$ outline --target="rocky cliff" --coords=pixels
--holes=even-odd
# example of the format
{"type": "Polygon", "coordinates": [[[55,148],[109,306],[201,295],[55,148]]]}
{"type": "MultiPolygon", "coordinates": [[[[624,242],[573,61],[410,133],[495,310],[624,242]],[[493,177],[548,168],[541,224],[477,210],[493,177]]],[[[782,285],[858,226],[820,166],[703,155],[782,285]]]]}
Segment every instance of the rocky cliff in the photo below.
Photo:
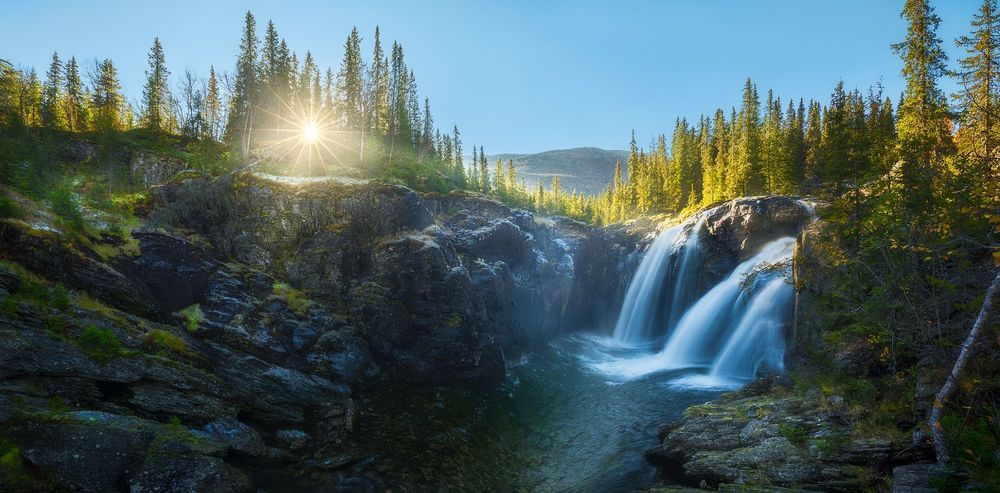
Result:
{"type": "Polygon", "coordinates": [[[152,188],[143,226],[125,235],[83,235],[62,231],[41,214],[28,220],[1,220],[0,315],[0,455],[17,462],[17,474],[7,479],[12,489],[61,488],[77,491],[242,491],[275,478],[303,477],[311,488],[366,492],[381,481],[365,472],[366,452],[347,439],[354,419],[353,393],[383,382],[497,381],[505,375],[505,360],[560,330],[573,282],[575,248],[589,228],[571,221],[539,219],[477,195],[422,196],[404,187],[330,182],[291,184],[247,175],[211,180],[191,177],[152,188]]]}

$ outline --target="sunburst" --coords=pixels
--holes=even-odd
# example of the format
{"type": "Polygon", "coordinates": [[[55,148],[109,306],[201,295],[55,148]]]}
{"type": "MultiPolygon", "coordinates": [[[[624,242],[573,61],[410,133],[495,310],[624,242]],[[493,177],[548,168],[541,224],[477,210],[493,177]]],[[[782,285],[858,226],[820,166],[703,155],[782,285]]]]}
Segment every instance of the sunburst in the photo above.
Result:
{"type": "Polygon", "coordinates": [[[262,112],[274,122],[274,127],[257,129],[254,136],[255,152],[268,162],[283,167],[286,174],[311,176],[318,172],[329,175],[336,171],[333,167],[334,163],[344,166],[341,156],[358,156],[359,150],[349,146],[347,136],[358,132],[340,130],[332,109],[318,105],[300,104],[296,98],[290,103],[276,96],[275,100],[280,101],[282,111],[276,112],[259,106],[254,110],[262,112]]]}

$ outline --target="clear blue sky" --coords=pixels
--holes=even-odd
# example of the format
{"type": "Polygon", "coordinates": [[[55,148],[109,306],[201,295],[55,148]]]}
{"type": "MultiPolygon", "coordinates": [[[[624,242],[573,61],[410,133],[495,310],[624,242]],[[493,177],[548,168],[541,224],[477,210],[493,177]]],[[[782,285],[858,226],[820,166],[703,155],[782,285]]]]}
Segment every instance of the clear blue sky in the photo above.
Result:
{"type": "MultiPolygon", "coordinates": [[[[738,103],[744,78],[752,76],[763,94],[770,87],[783,97],[827,98],[837,80],[843,78],[849,87],[865,88],[881,79],[894,101],[901,90],[899,62],[888,46],[902,37],[905,27],[899,16],[903,0],[772,1],[510,1],[500,2],[447,0],[430,2],[321,0],[294,2],[179,0],[149,4],[137,1],[6,0],[0,20],[0,57],[44,71],[53,50],[88,62],[105,57],[114,58],[130,101],[140,98],[147,53],[154,35],[161,37],[170,69],[177,78],[188,68],[205,77],[211,64],[230,71],[234,63],[245,10],[254,12],[261,30],[270,18],[300,57],[309,49],[322,67],[339,65],[344,38],[355,24],[365,36],[366,52],[376,24],[390,45],[393,38],[403,43],[409,65],[414,68],[421,95],[429,96],[436,122],[443,128],[458,123],[466,146],[485,144],[488,153],[537,151],[582,146],[625,148],[633,127],[643,145],[659,132],[670,133],[676,116],[693,117],[738,103]]],[[[954,64],[958,54],[952,39],[966,32],[979,0],[936,0],[934,4],[943,21],[939,32],[954,64]]]]}

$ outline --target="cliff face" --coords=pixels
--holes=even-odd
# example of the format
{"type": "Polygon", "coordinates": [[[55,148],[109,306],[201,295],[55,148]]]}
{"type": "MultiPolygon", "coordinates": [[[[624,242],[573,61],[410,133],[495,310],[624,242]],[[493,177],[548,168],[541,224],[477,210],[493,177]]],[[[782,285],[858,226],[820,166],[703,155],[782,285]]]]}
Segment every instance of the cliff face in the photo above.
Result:
{"type": "Polygon", "coordinates": [[[291,185],[249,176],[218,180],[189,179],[152,188],[147,224],[125,237],[78,238],[33,221],[0,221],[2,242],[0,344],[0,433],[24,460],[22,482],[38,488],[62,487],[83,491],[153,491],[170,483],[181,491],[242,491],[284,468],[329,477],[332,484],[373,486],[377,480],[359,475],[364,454],[346,441],[354,419],[353,393],[380,382],[499,381],[505,374],[505,359],[559,331],[574,277],[573,253],[588,227],[565,220],[541,220],[476,195],[422,196],[402,187],[324,182],[291,185]],[[312,455],[332,458],[319,465],[304,460],[312,455]]]}

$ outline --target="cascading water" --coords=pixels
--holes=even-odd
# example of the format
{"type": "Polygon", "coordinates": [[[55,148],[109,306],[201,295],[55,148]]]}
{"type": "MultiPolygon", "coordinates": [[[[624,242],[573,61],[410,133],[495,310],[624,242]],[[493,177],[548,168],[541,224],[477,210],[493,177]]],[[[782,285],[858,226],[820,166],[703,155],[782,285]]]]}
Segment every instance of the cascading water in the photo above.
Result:
{"type": "Polygon", "coordinates": [[[703,229],[703,218],[691,225],[668,230],[658,237],[641,263],[635,280],[630,286],[615,331],[615,342],[647,347],[667,338],[658,352],[634,357],[622,357],[590,362],[598,370],[622,377],[633,378],[659,371],[692,368],[706,369],[708,373],[687,377],[682,382],[704,386],[733,386],[754,378],[761,371],[782,371],[785,348],[784,329],[791,317],[791,305],[794,292],[787,274],[794,250],[795,238],[781,238],[767,244],[751,258],[741,263],[725,278],[695,301],[703,258],[699,239],[703,229]]]}
{"type": "Polygon", "coordinates": [[[703,225],[699,220],[695,225],[686,229],[681,225],[666,230],[657,236],[637,269],[635,277],[629,285],[613,336],[613,341],[618,344],[633,345],[650,345],[669,331],[694,296],[701,250],[697,242],[703,225]],[[677,252],[681,253],[675,269],[672,259],[677,252]]]}

